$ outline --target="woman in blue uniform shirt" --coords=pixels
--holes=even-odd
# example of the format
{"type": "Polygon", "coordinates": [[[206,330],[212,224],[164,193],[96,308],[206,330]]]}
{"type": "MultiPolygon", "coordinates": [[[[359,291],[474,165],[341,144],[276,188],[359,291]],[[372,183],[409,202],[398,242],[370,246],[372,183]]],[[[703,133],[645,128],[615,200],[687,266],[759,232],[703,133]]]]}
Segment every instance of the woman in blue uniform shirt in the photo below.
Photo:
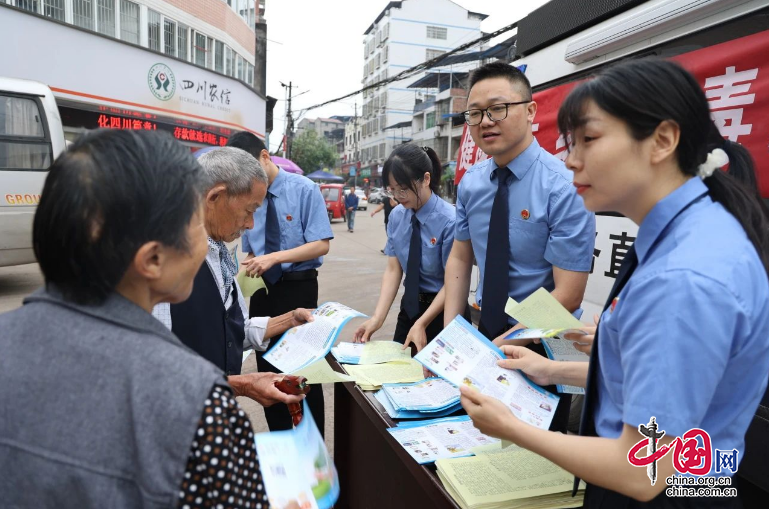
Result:
{"type": "Polygon", "coordinates": [[[445,266],[454,240],[455,208],[439,197],[441,163],[436,153],[430,148],[407,144],[395,149],[385,163],[382,174],[383,180],[389,187],[389,193],[401,203],[393,209],[390,215],[387,230],[388,239],[384,252],[389,257],[387,267],[383,276],[381,293],[374,314],[355,331],[354,338],[355,342],[367,342],[372,334],[382,326],[397,294],[398,288],[405,273],[404,290],[394,340],[407,346],[413,344],[419,351],[442,330],[444,298],[443,286],[445,266]]]}
{"type": "MultiPolygon", "coordinates": [[[[638,430],[655,416],[659,430],[664,430],[658,449],[697,427],[710,434],[710,454],[689,463],[678,461],[679,468],[705,466],[706,476],[731,476],[738,468],[716,470],[716,449],[744,455],[745,434],[765,390],[769,366],[769,282],[767,277],[769,233],[766,210],[753,191],[720,169],[730,162],[730,172],[752,171],[750,156],[741,146],[713,136],[707,99],[695,79],[677,64],[659,60],[643,60],[615,66],[576,88],[562,105],[558,119],[560,131],[572,139],[566,164],[574,173],[574,185],[591,211],[618,211],[639,224],[639,232],[602,314],[589,363],[555,363],[519,347],[504,347],[509,359],[499,362],[507,368],[524,370],[537,384],[566,383],[588,387],[580,436],[569,436],[536,429],[516,419],[503,403],[462,387],[462,403],[480,431],[512,441],[546,457],[589,483],[584,507],[741,507],[739,500],[733,497],[695,498],[668,498],[665,479],[676,472],[672,450],[657,462],[657,482],[652,486],[645,467],[633,467],[628,460],[629,449],[645,438],[638,430]]],[[[648,455],[645,446],[637,457],[648,455]]]]}

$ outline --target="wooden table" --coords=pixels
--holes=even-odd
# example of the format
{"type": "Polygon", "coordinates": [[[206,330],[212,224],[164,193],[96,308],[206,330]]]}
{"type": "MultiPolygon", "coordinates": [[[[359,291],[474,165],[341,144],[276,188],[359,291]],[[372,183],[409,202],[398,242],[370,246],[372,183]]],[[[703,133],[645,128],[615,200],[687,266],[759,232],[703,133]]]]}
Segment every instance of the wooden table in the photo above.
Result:
{"type": "MultiPolygon", "coordinates": [[[[405,509],[412,508],[427,509],[438,508],[460,509],[443,487],[436,474],[434,465],[419,465],[386,430],[396,424],[370,392],[363,391],[353,383],[337,383],[334,387],[334,461],[338,471],[341,488],[340,498],[335,507],[341,509],[405,509]]],[[[330,353],[327,360],[335,371],[344,372],[330,353]]]]}

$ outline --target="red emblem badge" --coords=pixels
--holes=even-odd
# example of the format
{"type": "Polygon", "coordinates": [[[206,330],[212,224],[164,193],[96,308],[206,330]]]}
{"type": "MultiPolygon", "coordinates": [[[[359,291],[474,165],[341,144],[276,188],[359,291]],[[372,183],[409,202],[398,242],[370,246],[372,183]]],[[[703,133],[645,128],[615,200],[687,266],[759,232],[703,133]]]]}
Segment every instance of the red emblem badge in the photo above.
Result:
{"type": "Polygon", "coordinates": [[[619,297],[615,297],[612,302],[610,308],[610,312],[613,312],[614,311],[619,301],[619,297]]]}
{"type": "Polygon", "coordinates": [[[287,215],[286,218],[288,221],[292,221],[293,219],[294,218],[290,215],[287,215]]]}
{"type": "Polygon", "coordinates": [[[530,213],[527,209],[523,209],[521,212],[521,216],[523,220],[528,220],[530,217],[530,213]]]}
{"type": "Polygon", "coordinates": [[[431,239],[431,245],[435,245],[436,243],[436,238],[434,237],[432,238],[431,239]]]}

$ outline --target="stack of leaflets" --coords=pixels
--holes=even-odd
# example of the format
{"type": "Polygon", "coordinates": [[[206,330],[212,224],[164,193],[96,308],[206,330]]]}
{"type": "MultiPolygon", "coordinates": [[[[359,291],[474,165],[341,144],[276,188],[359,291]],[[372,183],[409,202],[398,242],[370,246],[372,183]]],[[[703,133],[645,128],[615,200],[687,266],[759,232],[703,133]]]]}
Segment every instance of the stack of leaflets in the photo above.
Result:
{"type": "Polygon", "coordinates": [[[376,399],[381,403],[392,419],[412,419],[441,417],[455,412],[462,407],[459,401],[460,395],[458,389],[447,381],[439,378],[430,378],[414,383],[382,384],[382,390],[375,394],[376,399]]]}
{"type": "MultiPolygon", "coordinates": [[[[562,339],[566,333],[586,334],[580,328],[585,326],[567,310],[544,288],[541,288],[519,303],[509,298],[505,308],[506,313],[529,328],[517,330],[508,335],[505,339],[530,339],[541,338],[541,342],[549,358],[556,361],[573,362],[589,362],[589,356],[575,349],[571,340],[562,339]]],[[[584,394],[584,388],[560,384],[556,386],[560,393],[579,394],[584,394]]]]}
{"type": "Polygon", "coordinates": [[[539,455],[514,445],[502,449],[498,445],[473,449],[475,457],[436,460],[437,474],[447,491],[462,509],[552,509],[582,507],[585,486],[582,482],[575,498],[571,496],[574,478],[571,474],[539,455]]]}
{"type": "Polygon", "coordinates": [[[422,365],[410,357],[405,360],[392,361],[379,364],[361,365],[345,365],[345,369],[350,376],[354,378],[359,387],[363,390],[377,390],[381,388],[383,384],[390,383],[416,382],[424,379],[422,365]]]}
{"type": "Polygon", "coordinates": [[[514,415],[523,421],[542,429],[548,429],[554,415],[559,398],[532,382],[519,371],[502,368],[496,363],[505,358],[503,353],[462,317],[458,316],[431,342],[414,357],[432,372],[457,386],[466,385],[501,401],[508,406],[514,415]]]}
{"type": "Polygon", "coordinates": [[[341,342],[331,349],[332,355],[336,358],[339,363],[352,364],[375,364],[398,360],[407,360],[411,358],[410,349],[403,349],[403,345],[399,343],[391,341],[370,341],[366,343],[359,343],[341,342]]]}
{"type": "Polygon", "coordinates": [[[287,507],[293,502],[298,507],[310,509],[331,509],[339,498],[340,486],[336,469],[309,409],[305,401],[303,419],[297,427],[291,430],[255,434],[254,438],[261,471],[263,476],[266,494],[271,507],[287,507]]]}
{"type": "Polygon", "coordinates": [[[387,430],[417,463],[422,464],[431,463],[442,458],[455,458],[472,455],[472,449],[481,446],[499,443],[499,439],[482,434],[473,424],[468,416],[458,416],[424,421],[399,423],[396,427],[387,430]]]}

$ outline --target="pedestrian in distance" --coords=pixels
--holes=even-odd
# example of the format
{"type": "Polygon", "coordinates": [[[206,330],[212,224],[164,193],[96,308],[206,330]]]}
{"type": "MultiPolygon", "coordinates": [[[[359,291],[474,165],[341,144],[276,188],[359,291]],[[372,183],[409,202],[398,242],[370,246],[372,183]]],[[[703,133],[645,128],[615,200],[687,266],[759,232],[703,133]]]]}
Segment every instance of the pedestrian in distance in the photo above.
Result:
{"type": "Polygon", "coordinates": [[[355,187],[351,185],[349,194],[345,198],[345,205],[347,212],[348,232],[354,232],[354,226],[355,216],[359,203],[359,197],[355,193],[355,187]]]}
{"type": "MultiPolygon", "coordinates": [[[[381,203],[375,210],[371,212],[371,217],[374,217],[380,211],[384,210],[384,218],[385,230],[387,231],[390,213],[392,212],[393,208],[397,206],[398,202],[394,197],[384,195],[381,203]]],[[[384,255],[384,248],[379,251],[384,255]]]]}

